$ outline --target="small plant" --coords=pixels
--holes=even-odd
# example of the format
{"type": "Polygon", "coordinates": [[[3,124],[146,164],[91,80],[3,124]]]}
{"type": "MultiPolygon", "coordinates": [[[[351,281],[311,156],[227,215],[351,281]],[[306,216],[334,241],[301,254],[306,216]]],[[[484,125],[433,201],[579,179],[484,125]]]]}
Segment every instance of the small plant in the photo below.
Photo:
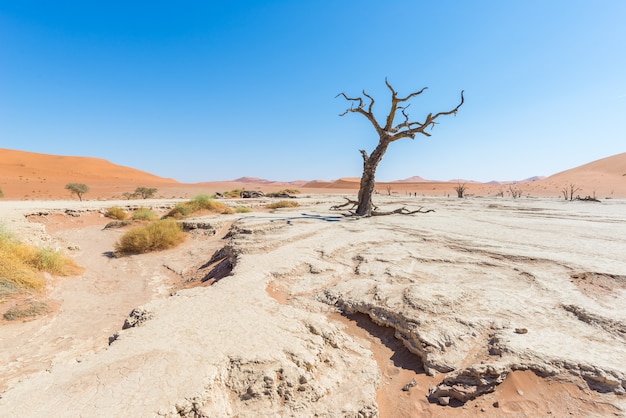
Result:
{"type": "Polygon", "coordinates": [[[45,303],[36,301],[37,302],[31,302],[25,305],[20,306],[12,308],[3,314],[4,318],[9,321],[21,319],[29,317],[34,317],[39,315],[46,314],[50,312],[49,306],[45,303]]]}
{"type": "Polygon", "coordinates": [[[76,194],[78,197],[81,202],[82,200],[82,196],[83,194],[88,192],[89,191],[89,187],[85,184],[79,183],[70,183],[66,184],[65,189],[69,190],[72,194],[76,194]]]}
{"type": "Polygon", "coordinates": [[[242,189],[234,189],[232,190],[223,192],[222,195],[225,197],[233,198],[237,198],[240,197],[240,193],[242,192],[242,189]]]}
{"type": "Polygon", "coordinates": [[[136,197],[136,195],[135,193],[125,192],[121,194],[125,199],[129,200],[135,197],[136,197]]]}
{"type": "Polygon", "coordinates": [[[182,219],[202,210],[207,210],[213,212],[225,214],[233,213],[233,210],[221,202],[216,201],[206,194],[201,194],[194,197],[189,201],[178,204],[163,217],[165,219],[167,218],[182,219]]]}
{"type": "Polygon", "coordinates": [[[249,207],[245,206],[238,206],[236,207],[235,208],[235,212],[238,213],[248,213],[252,211],[253,210],[249,207]]]}
{"type": "Polygon", "coordinates": [[[157,215],[149,209],[144,207],[141,207],[134,211],[131,217],[132,220],[147,221],[157,220],[157,215]]]}
{"type": "Polygon", "coordinates": [[[144,199],[151,198],[156,194],[157,190],[157,188],[139,187],[137,187],[135,191],[135,195],[140,196],[144,199]]]}
{"type": "Polygon", "coordinates": [[[138,254],[162,250],[174,247],[178,245],[184,241],[185,235],[180,226],[175,220],[169,219],[157,221],[144,226],[133,228],[126,232],[115,244],[115,251],[117,255],[138,254]]]}
{"type": "Polygon", "coordinates": [[[122,220],[126,219],[128,215],[122,208],[115,206],[106,210],[105,215],[106,217],[117,220],[122,220]]]}
{"type": "Polygon", "coordinates": [[[82,269],[60,252],[47,248],[40,249],[20,242],[0,225],[0,271],[0,293],[3,297],[23,291],[39,291],[45,286],[45,280],[41,274],[41,271],[56,275],[65,276],[79,273],[82,269]]]}
{"type": "Polygon", "coordinates": [[[0,198],[3,198],[4,196],[2,189],[0,187],[0,198]]]}
{"type": "Polygon", "coordinates": [[[285,200],[282,200],[266,205],[267,208],[274,209],[284,208],[295,207],[299,206],[298,202],[285,200]]]}

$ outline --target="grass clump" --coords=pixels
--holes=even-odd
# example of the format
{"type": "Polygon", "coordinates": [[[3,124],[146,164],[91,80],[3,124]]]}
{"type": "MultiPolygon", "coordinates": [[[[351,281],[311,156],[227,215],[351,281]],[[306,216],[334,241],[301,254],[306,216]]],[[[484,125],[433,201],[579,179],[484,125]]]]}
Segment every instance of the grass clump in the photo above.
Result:
{"type": "Polygon", "coordinates": [[[269,204],[265,206],[271,209],[275,209],[284,208],[295,207],[299,206],[298,202],[290,200],[282,200],[269,204]]]}
{"type": "Polygon", "coordinates": [[[47,272],[54,275],[65,276],[80,273],[82,269],[72,260],[58,251],[47,248],[37,248],[20,242],[0,225],[0,297],[5,297],[23,291],[39,291],[45,286],[45,279],[40,272],[47,272]]]}
{"type": "Polygon", "coordinates": [[[216,201],[206,194],[201,194],[194,197],[189,201],[178,204],[163,217],[165,219],[169,218],[182,219],[192,215],[193,214],[204,210],[224,214],[233,213],[233,210],[220,202],[216,201]]]}
{"type": "Polygon", "coordinates": [[[50,312],[50,307],[44,302],[30,302],[24,306],[20,306],[12,308],[5,312],[3,315],[4,318],[9,321],[21,319],[29,317],[34,317],[39,315],[46,314],[50,312]]]}
{"type": "Polygon", "coordinates": [[[133,221],[134,220],[147,221],[152,221],[157,219],[157,215],[154,212],[147,208],[143,207],[141,207],[134,211],[131,217],[133,221]]]}
{"type": "Polygon", "coordinates": [[[232,198],[236,198],[240,197],[240,193],[242,192],[242,189],[234,189],[232,190],[223,192],[222,195],[225,197],[232,198]]]}
{"type": "Polygon", "coordinates": [[[108,208],[105,213],[105,216],[112,219],[119,220],[124,220],[127,218],[128,214],[122,208],[115,206],[114,207],[108,208]]]}
{"type": "Polygon", "coordinates": [[[249,207],[245,206],[238,206],[236,207],[235,208],[235,212],[238,213],[248,213],[252,211],[253,210],[249,207]]]}
{"type": "Polygon", "coordinates": [[[184,241],[185,235],[180,225],[174,219],[167,219],[154,222],[144,226],[132,228],[123,235],[115,245],[115,250],[116,254],[124,255],[129,254],[139,254],[171,248],[176,246],[184,241]]]}

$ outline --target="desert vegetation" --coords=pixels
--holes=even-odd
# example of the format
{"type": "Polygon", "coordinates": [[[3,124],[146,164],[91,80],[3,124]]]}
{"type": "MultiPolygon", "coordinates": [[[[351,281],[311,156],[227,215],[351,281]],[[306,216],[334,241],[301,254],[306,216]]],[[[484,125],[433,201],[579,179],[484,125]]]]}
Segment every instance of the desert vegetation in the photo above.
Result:
{"type": "Polygon", "coordinates": [[[180,225],[174,219],[166,219],[153,222],[143,226],[135,227],[127,231],[115,244],[115,255],[122,255],[139,254],[171,248],[176,246],[184,241],[185,235],[180,225]]]}
{"type": "Polygon", "coordinates": [[[151,210],[147,208],[143,207],[140,207],[133,212],[131,216],[132,221],[133,220],[142,221],[152,221],[157,219],[158,218],[156,214],[151,210]]]}
{"type": "Polygon", "coordinates": [[[194,197],[189,201],[178,204],[163,217],[165,219],[169,218],[182,219],[202,211],[208,211],[223,214],[233,213],[234,211],[223,203],[216,201],[206,194],[201,194],[194,197]]]}
{"type": "Polygon", "coordinates": [[[142,199],[146,199],[154,197],[158,189],[157,188],[141,187],[137,187],[134,193],[136,196],[140,196],[142,199]]]}
{"type": "Polygon", "coordinates": [[[112,219],[119,220],[125,220],[128,216],[127,212],[125,211],[121,208],[117,206],[112,206],[114,207],[108,208],[105,212],[105,216],[112,219]]]}
{"type": "Polygon", "coordinates": [[[4,195],[2,190],[0,187],[0,198],[4,197],[4,195]]]}
{"type": "Polygon", "coordinates": [[[296,202],[292,200],[279,200],[281,201],[274,202],[267,205],[266,206],[267,208],[274,209],[284,208],[295,207],[299,206],[298,202],[296,202]]]}
{"type": "Polygon", "coordinates": [[[70,191],[72,195],[76,194],[80,201],[82,201],[82,196],[89,191],[89,187],[85,184],[81,183],[68,183],[64,188],[70,191]]]}
{"type": "Polygon", "coordinates": [[[37,248],[19,241],[1,225],[0,226],[0,269],[0,299],[17,293],[41,290],[45,284],[45,279],[41,273],[45,272],[59,276],[67,276],[80,273],[81,269],[75,262],[60,252],[47,248],[37,248]]]}

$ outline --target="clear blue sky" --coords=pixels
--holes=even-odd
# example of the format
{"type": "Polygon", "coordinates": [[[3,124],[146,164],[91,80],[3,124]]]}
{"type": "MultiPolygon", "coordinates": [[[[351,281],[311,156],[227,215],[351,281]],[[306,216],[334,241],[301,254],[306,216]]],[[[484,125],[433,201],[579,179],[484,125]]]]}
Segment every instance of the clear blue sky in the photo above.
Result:
{"type": "Polygon", "coordinates": [[[426,86],[430,88],[409,107],[411,119],[423,119],[427,113],[452,109],[465,89],[466,102],[456,117],[442,118],[430,136],[393,143],[378,169],[378,180],[395,180],[417,175],[430,179],[517,180],[536,175],[549,175],[590,161],[626,151],[626,1],[537,0],[513,1],[330,0],[206,1],[54,1],[0,0],[0,147],[53,154],[94,156],[185,182],[231,179],[246,175],[278,180],[327,179],[361,175],[361,147],[371,152],[378,138],[365,118],[356,114],[339,117],[348,104],[336,94],[359,95],[362,89],[377,99],[374,110],[383,119],[390,100],[384,77],[403,95],[426,86]]]}

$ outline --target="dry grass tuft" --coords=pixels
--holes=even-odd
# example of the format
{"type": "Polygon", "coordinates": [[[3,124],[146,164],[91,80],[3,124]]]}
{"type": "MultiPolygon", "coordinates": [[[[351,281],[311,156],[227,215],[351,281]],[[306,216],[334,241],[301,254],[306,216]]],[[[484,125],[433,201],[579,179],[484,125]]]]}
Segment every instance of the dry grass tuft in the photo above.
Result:
{"type": "Polygon", "coordinates": [[[141,207],[134,211],[132,215],[132,220],[151,221],[155,220],[157,219],[157,215],[149,209],[144,207],[141,207]]]}
{"type": "Polygon", "coordinates": [[[169,219],[154,222],[147,225],[131,229],[124,234],[115,245],[115,251],[117,255],[139,254],[171,248],[176,246],[184,241],[185,235],[180,226],[175,220],[169,219]]]}
{"type": "Polygon", "coordinates": [[[108,208],[105,213],[105,216],[112,219],[119,220],[124,220],[127,218],[128,214],[122,208],[115,206],[114,207],[108,208]]]}
{"type": "Polygon", "coordinates": [[[50,307],[44,302],[31,302],[25,305],[12,308],[3,314],[4,318],[9,321],[38,316],[44,314],[50,313],[50,307]]]}
{"type": "Polygon", "coordinates": [[[47,272],[54,275],[65,276],[80,273],[82,270],[75,262],[58,251],[47,248],[37,248],[20,242],[0,226],[0,297],[6,297],[24,291],[39,291],[45,286],[45,279],[40,272],[47,272]]]}
{"type": "Polygon", "coordinates": [[[266,205],[267,208],[273,209],[286,208],[293,207],[297,207],[299,206],[298,202],[291,200],[282,200],[266,205]]]}
{"type": "Polygon", "coordinates": [[[193,214],[204,210],[224,214],[234,213],[234,211],[223,203],[216,201],[206,194],[201,194],[196,196],[189,201],[178,204],[163,217],[165,219],[169,218],[182,219],[192,215],[193,214]]]}

